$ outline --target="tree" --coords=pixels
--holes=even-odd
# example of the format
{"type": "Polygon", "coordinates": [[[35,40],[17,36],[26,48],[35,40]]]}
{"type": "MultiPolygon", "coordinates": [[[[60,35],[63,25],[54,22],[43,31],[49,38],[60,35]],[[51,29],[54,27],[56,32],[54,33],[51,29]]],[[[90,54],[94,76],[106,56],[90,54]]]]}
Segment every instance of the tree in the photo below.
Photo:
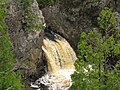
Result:
{"type": "Polygon", "coordinates": [[[19,77],[18,77],[17,73],[13,72],[12,69],[14,65],[14,57],[11,51],[11,47],[10,40],[8,34],[8,28],[5,22],[6,11],[7,11],[5,7],[5,2],[4,0],[0,0],[0,90],[24,90],[19,77]]]}
{"type": "Polygon", "coordinates": [[[98,19],[98,24],[100,28],[100,31],[95,28],[94,28],[88,33],[82,32],[80,36],[80,40],[77,46],[78,50],[78,55],[77,53],[78,59],[75,63],[75,67],[76,71],[71,76],[73,84],[72,85],[70,89],[71,90],[89,90],[87,89],[94,90],[119,90],[120,86],[120,64],[120,28],[116,27],[115,26],[115,21],[114,14],[111,9],[110,9],[106,7],[100,12],[98,19]]]}

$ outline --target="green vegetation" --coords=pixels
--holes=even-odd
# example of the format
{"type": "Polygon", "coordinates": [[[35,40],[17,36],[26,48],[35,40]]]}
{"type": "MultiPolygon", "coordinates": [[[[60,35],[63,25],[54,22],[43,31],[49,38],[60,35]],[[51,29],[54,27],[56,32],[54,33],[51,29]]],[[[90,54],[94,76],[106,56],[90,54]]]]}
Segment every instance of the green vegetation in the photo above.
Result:
{"type": "Polygon", "coordinates": [[[5,6],[5,2],[4,0],[0,0],[0,90],[24,90],[23,85],[22,85],[19,77],[17,76],[20,76],[16,74],[18,73],[13,72],[12,69],[14,65],[14,57],[11,51],[11,47],[10,42],[8,35],[8,28],[5,22],[6,11],[5,6]]]}
{"type": "Polygon", "coordinates": [[[100,27],[101,28],[105,30],[110,30],[110,28],[115,26],[115,22],[114,13],[112,13],[112,9],[110,9],[106,7],[100,12],[98,19],[97,17],[98,21],[98,23],[100,27]]]}
{"type": "Polygon", "coordinates": [[[23,19],[25,19],[25,23],[24,27],[25,31],[37,30],[38,32],[42,27],[43,26],[39,23],[35,23],[39,20],[40,17],[34,13],[34,11],[32,7],[33,0],[21,0],[22,4],[23,7],[22,7],[24,11],[23,12],[25,18],[23,19]]]}
{"type": "Polygon", "coordinates": [[[100,28],[100,31],[95,28],[94,28],[88,33],[82,32],[80,36],[80,40],[77,47],[78,49],[78,60],[76,60],[75,65],[74,63],[76,71],[71,76],[73,84],[70,89],[71,90],[111,90],[119,90],[120,88],[120,48],[120,28],[117,27],[116,29],[115,25],[115,21],[114,14],[111,9],[110,9],[106,7],[100,12],[98,19],[98,24],[100,28]]]}

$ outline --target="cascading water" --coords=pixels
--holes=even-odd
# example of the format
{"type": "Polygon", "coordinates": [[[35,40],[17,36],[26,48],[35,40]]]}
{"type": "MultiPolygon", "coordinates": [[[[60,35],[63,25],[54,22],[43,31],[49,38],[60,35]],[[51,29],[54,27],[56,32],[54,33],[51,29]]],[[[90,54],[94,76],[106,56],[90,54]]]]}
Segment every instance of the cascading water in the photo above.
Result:
{"type": "MultiPolygon", "coordinates": [[[[42,85],[48,86],[48,89],[51,90],[67,90],[71,85],[71,80],[70,76],[74,71],[74,62],[77,58],[75,53],[71,46],[69,44],[64,38],[57,34],[52,32],[53,33],[50,33],[46,34],[46,35],[43,41],[43,45],[42,48],[44,52],[46,60],[47,60],[48,69],[48,73],[37,80],[35,83],[37,85],[44,84],[42,85]]],[[[42,89],[37,89],[40,90],[44,90],[42,89]]]]}

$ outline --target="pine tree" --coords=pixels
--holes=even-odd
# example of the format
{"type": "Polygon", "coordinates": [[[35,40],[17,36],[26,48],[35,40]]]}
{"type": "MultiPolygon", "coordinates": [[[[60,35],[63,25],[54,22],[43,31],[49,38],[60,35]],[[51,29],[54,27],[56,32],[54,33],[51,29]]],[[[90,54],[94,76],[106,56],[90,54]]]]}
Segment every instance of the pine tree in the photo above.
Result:
{"type": "Polygon", "coordinates": [[[77,47],[78,49],[78,60],[76,60],[75,65],[75,67],[76,71],[71,76],[73,84],[72,85],[70,89],[71,90],[111,90],[119,90],[120,86],[120,64],[120,28],[117,27],[116,29],[115,25],[115,21],[114,14],[111,9],[110,9],[106,7],[100,12],[98,19],[98,24],[101,30],[100,31],[95,28],[94,28],[88,33],[82,32],[80,36],[80,40],[77,47]]]}

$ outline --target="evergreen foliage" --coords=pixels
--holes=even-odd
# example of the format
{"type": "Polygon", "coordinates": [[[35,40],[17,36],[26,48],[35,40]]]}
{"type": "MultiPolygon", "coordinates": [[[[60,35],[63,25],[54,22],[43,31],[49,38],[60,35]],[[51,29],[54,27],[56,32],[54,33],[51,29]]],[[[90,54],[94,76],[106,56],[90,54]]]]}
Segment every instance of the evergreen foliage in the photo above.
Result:
{"type": "Polygon", "coordinates": [[[111,28],[109,27],[114,27],[115,26],[115,22],[114,13],[112,13],[112,9],[111,9],[107,7],[103,8],[103,9],[100,13],[98,19],[97,17],[98,23],[100,27],[101,28],[105,30],[109,30],[111,28]]]}
{"type": "Polygon", "coordinates": [[[6,11],[5,6],[5,2],[4,0],[0,0],[0,90],[24,90],[23,85],[21,83],[20,79],[16,73],[12,71],[12,70],[14,63],[14,57],[11,51],[11,47],[9,38],[8,33],[8,28],[5,22],[6,11]]]}
{"type": "Polygon", "coordinates": [[[101,29],[101,31],[100,31],[95,28],[94,28],[88,33],[82,32],[80,36],[80,40],[77,47],[78,49],[78,60],[76,60],[75,65],[74,63],[76,71],[71,76],[73,84],[72,85],[70,89],[71,90],[110,90],[119,90],[120,88],[120,49],[120,28],[116,28],[114,27],[115,23],[114,14],[111,9],[110,9],[106,7],[100,12],[98,19],[98,22],[99,26],[101,29]],[[102,34],[101,32],[102,30],[102,34]]]}

